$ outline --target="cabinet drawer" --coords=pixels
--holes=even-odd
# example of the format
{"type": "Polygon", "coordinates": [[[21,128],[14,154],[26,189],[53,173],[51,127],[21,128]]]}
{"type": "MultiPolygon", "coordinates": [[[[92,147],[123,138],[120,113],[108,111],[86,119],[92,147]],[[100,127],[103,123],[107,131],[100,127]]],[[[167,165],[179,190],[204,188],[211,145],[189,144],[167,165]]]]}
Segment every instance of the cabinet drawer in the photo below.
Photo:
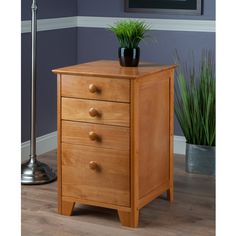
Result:
{"type": "Polygon", "coordinates": [[[62,75],[62,81],[61,79],[62,87],[61,85],[62,91],[61,89],[62,96],[69,97],[81,98],[112,101],[125,102],[129,102],[130,96],[130,83],[128,79],[117,79],[97,77],[84,76],[62,75]]]}
{"type": "Polygon", "coordinates": [[[99,202],[103,202],[123,206],[130,206],[130,176],[129,155],[128,151],[96,148],[62,143],[62,196],[72,197],[85,199],[99,202]]]}
{"type": "Polygon", "coordinates": [[[62,97],[62,119],[67,120],[79,121],[96,123],[112,125],[123,126],[129,126],[129,104],[123,103],[110,102],[100,101],[86,100],[82,99],[66,98],[62,97]]]}
{"type": "Polygon", "coordinates": [[[129,128],[125,127],[121,127],[104,125],[93,124],[78,122],[66,121],[62,121],[62,127],[61,131],[62,133],[62,142],[74,144],[87,145],[87,146],[107,148],[122,150],[129,150],[129,128]]]}

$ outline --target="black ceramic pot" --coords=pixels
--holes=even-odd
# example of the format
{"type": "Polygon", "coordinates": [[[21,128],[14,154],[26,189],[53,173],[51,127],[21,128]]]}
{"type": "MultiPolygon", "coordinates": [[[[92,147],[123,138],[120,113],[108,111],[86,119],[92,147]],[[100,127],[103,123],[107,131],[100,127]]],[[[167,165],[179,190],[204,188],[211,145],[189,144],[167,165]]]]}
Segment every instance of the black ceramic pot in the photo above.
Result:
{"type": "Polygon", "coordinates": [[[140,54],[140,49],[139,47],[137,48],[119,48],[118,52],[119,56],[120,65],[126,67],[137,67],[139,62],[140,54]]]}

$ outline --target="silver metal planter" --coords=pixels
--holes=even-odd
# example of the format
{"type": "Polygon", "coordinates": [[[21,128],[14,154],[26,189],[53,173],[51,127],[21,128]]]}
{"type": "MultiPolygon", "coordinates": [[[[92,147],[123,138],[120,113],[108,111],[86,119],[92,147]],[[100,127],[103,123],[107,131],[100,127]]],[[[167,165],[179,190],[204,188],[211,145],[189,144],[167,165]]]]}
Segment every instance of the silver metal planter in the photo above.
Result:
{"type": "Polygon", "coordinates": [[[215,147],[199,145],[188,144],[187,142],[186,147],[186,161],[185,165],[187,173],[192,173],[210,175],[215,175],[215,147]]]}

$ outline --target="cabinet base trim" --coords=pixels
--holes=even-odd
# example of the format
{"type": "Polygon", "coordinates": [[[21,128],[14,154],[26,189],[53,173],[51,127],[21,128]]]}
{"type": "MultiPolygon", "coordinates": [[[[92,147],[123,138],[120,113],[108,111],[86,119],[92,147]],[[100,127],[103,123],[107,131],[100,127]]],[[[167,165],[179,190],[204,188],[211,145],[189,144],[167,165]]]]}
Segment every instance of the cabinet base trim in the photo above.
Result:
{"type": "Polygon", "coordinates": [[[157,197],[161,195],[161,194],[165,192],[170,188],[169,183],[164,183],[153,190],[146,195],[140,198],[139,201],[139,205],[138,203],[139,209],[140,209],[147,204],[153,200],[157,197]]]}
{"type": "Polygon", "coordinates": [[[62,200],[64,201],[75,202],[81,203],[79,204],[90,205],[97,206],[107,208],[119,210],[126,212],[131,212],[131,208],[117,205],[106,203],[100,202],[84,199],[77,198],[65,196],[62,196],[62,200]]]}

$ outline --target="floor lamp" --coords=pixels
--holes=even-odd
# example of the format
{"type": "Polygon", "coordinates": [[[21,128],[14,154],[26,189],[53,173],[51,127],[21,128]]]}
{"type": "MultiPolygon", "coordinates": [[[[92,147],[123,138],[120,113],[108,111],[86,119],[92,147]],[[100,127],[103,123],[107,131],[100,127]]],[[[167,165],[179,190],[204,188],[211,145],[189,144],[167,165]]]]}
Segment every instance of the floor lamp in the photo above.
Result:
{"type": "Polygon", "coordinates": [[[31,30],[32,34],[32,73],[31,96],[31,126],[30,149],[30,156],[29,160],[21,165],[21,184],[27,184],[31,185],[36,184],[42,184],[51,182],[56,179],[56,175],[51,168],[47,165],[37,160],[36,149],[36,76],[37,78],[36,71],[36,57],[37,57],[36,53],[37,47],[36,49],[37,31],[37,7],[36,0],[33,0],[32,5],[32,20],[31,24],[32,26],[31,30]]]}

